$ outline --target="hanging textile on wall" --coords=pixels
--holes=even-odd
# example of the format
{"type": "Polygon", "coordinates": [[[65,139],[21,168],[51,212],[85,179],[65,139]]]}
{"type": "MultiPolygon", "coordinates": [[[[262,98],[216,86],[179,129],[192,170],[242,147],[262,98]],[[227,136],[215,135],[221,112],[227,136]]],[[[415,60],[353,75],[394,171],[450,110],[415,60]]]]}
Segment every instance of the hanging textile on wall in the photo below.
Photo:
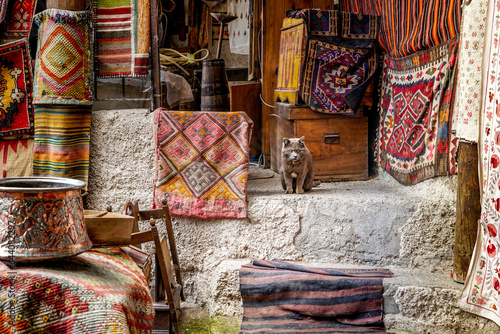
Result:
{"type": "Polygon", "coordinates": [[[32,103],[32,79],[30,59],[28,45],[24,39],[20,41],[0,46],[0,137],[33,133],[33,123],[34,125],[32,103]]]}
{"type": "Polygon", "coordinates": [[[91,45],[91,35],[92,13],[88,11],[70,11],[55,9],[48,9],[36,15],[35,22],[39,27],[38,43],[33,96],[33,104],[71,104],[92,105],[94,93],[93,88],[93,51],[91,45]]]}
{"type": "Polygon", "coordinates": [[[479,120],[481,100],[481,61],[483,54],[483,47],[485,28],[485,23],[487,4],[487,0],[471,0],[464,3],[462,18],[462,25],[460,33],[460,44],[458,60],[459,60],[456,93],[454,109],[456,115],[453,119],[453,124],[452,128],[457,138],[465,141],[477,143],[479,135],[479,120]]]}
{"type": "Polygon", "coordinates": [[[484,54],[482,66],[483,73],[482,80],[482,104],[480,112],[481,117],[480,140],[478,144],[480,156],[479,160],[483,164],[479,174],[482,181],[482,201],[477,240],[461,298],[458,303],[462,309],[489,319],[500,325],[500,234],[500,191],[499,187],[500,175],[500,78],[498,74],[500,69],[498,58],[500,47],[497,36],[500,32],[500,0],[488,1],[484,46],[484,54]]]}
{"type": "Polygon", "coordinates": [[[393,57],[402,57],[431,48],[459,35],[461,12],[461,0],[429,0],[425,1],[417,0],[341,0],[341,11],[375,15],[381,15],[381,26],[378,40],[383,49],[393,57]]]}
{"type": "Polygon", "coordinates": [[[8,0],[0,0],[0,22],[1,24],[4,20],[7,12],[8,0]]]}
{"type": "Polygon", "coordinates": [[[90,138],[91,112],[91,106],[46,105],[35,105],[35,134],[33,158],[33,175],[38,176],[48,176],[73,178],[86,182],[88,181],[90,138]]]}
{"type": "Polygon", "coordinates": [[[0,142],[0,177],[19,177],[32,176],[33,156],[33,139],[2,139],[0,142]]]}
{"type": "Polygon", "coordinates": [[[0,0],[0,15],[2,11],[2,6],[7,5],[6,15],[4,20],[0,25],[0,41],[15,40],[26,38],[28,38],[32,24],[33,18],[35,12],[37,0],[0,0]]]}
{"type": "Polygon", "coordinates": [[[452,114],[452,105],[454,89],[454,74],[457,62],[458,38],[455,38],[438,46],[405,58],[393,58],[386,55],[383,72],[383,83],[380,104],[379,151],[380,166],[402,184],[411,185],[436,176],[455,173],[455,157],[456,139],[450,132],[449,119],[452,114]]]}
{"type": "Polygon", "coordinates": [[[96,73],[98,77],[104,78],[119,77],[144,77],[148,75],[149,62],[150,32],[150,0],[119,0],[115,1],[99,0],[94,0],[95,46],[96,73]]]}
{"type": "Polygon", "coordinates": [[[248,55],[250,42],[249,37],[249,5],[251,0],[229,0],[228,5],[228,14],[231,15],[237,16],[238,18],[228,24],[229,42],[231,53],[241,54],[244,55],[248,55]]]}
{"type": "Polygon", "coordinates": [[[303,19],[306,27],[306,50],[299,92],[301,98],[314,110],[318,112],[333,114],[354,115],[362,101],[365,92],[376,70],[376,55],[374,49],[374,42],[377,37],[379,25],[379,17],[370,15],[361,15],[342,12],[313,9],[288,11],[287,17],[297,19],[303,19]]]}
{"type": "Polygon", "coordinates": [[[186,217],[213,218],[246,218],[247,212],[246,200],[247,192],[247,180],[249,164],[249,145],[253,123],[244,112],[206,112],[172,111],[160,108],[155,111],[154,119],[155,123],[154,133],[156,151],[155,172],[154,206],[161,207],[161,201],[166,197],[171,215],[186,217]]]}

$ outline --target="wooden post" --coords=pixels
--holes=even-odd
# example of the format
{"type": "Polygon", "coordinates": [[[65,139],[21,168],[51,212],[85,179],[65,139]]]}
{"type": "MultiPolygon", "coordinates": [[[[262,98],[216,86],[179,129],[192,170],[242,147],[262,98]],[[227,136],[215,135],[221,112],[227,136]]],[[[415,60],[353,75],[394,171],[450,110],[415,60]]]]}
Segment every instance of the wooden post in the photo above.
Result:
{"type": "Polygon", "coordinates": [[[464,283],[473,252],[477,234],[478,222],[481,213],[479,181],[478,174],[478,158],[477,143],[460,142],[458,153],[458,169],[457,192],[455,235],[455,242],[453,268],[453,278],[455,282],[464,283]]]}
{"type": "Polygon", "coordinates": [[[85,10],[86,6],[86,0],[47,0],[46,5],[48,9],[51,8],[59,9],[64,10],[78,11],[82,11],[85,10]]]}
{"type": "Polygon", "coordinates": [[[151,68],[153,81],[152,84],[153,96],[152,111],[161,106],[160,70],[159,42],[158,29],[158,0],[151,0],[150,7],[150,22],[151,50],[151,68]]]}

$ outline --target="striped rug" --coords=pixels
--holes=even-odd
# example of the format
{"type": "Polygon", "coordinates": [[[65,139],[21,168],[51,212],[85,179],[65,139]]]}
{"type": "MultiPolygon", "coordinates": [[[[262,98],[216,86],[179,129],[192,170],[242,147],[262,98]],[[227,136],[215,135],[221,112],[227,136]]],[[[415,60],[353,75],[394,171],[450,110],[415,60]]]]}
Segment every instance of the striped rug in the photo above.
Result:
{"type": "Polygon", "coordinates": [[[382,16],[379,38],[379,42],[384,50],[392,57],[404,57],[416,52],[423,51],[443,43],[459,35],[461,12],[461,0],[344,0],[340,1],[342,11],[382,16]]]}
{"type": "Polygon", "coordinates": [[[150,4],[150,0],[94,0],[95,46],[96,75],[103,78],[108,77],[139,77],[148,75],[150,38],[150,17],[149,12],[150,4]]]}
{"type": "Polygon", "coordinates": [[[243,302],[243,320],[240,333],[386,333],[382,320],[382,278],[387,277],[392,277],[392,273],[387,269],[374,270],[310,268],[276,260],[269,261],[259,260],[253,260],[250,264],[242,266],[240,273],[240,289],[243,302]]]}
{"type": "Polygon", "coordinates": [[[69,106],[65,105],[55,106],[35,105],[35,139],[33,153],[33,175],[38,176],[52,176],[73,178],[87,182],[88,178],[91,113],[91,107],[83,106],[69,106]]]}

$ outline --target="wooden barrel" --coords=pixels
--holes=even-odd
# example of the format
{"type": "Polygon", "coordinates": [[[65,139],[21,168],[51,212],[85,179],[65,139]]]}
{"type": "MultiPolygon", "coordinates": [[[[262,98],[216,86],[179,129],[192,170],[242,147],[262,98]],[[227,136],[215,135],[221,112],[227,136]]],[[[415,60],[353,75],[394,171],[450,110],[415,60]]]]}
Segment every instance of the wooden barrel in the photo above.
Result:
{"type": "Polygon", "coordinates": [[[222,59],[214,59],[212,60],[203,60],[201,91],[201,111],[230,111],[230,104],[228,83],[224,60],[222,59]]]}
{"type": "Polygon", "coordinates": [[[47,0],[46,3],[47,8],[52,8],[65,10],[80,11],[85,10],[87,1],[85,0],[47,0]]]}

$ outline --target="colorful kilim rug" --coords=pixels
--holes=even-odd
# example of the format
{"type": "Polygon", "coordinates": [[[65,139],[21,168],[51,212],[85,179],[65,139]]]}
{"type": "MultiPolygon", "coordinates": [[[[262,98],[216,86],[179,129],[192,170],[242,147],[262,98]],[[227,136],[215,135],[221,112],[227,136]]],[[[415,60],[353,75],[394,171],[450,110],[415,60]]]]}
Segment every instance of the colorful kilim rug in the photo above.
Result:
{"type": "Polygon", "coordinates": [[[309,37],[316,38],[329,42],[346,43],[340,39],[335,39],[335,37],[355,40],[357,41],[350,41],[350,46],[371,47],[374,39],[376,39],[379,31],[379,17],[375,15],[360,15],[354,13],[315,9],[303,9],[301,10],[293,10],[286,13],[287,17],[304,19],[309,37]],[[365,39],[369,41],[361,41],[365,39]]]}
{"type": "Polygon", "coordinates": [[[32,176],[33,154],[33,149],[34,139],[2,139],[0,142],[0,169],[1,177],[17,177],[32,176]]]}
{"type": "Polygon", "coordinates": [[[139,77],[148,75],[150,38],[150,0],[94,0],[95,46],[96,74],[100,77],[139,77]]]}
{"type": "Polygon", "coordinates": [[[0,137],[32,133],[33,129],[33,124],[32,93],[31,89],[32,85],[32,78],[29,51],[28,46],[25,40],[20,41],[0,46],[0,137]]]}
{"type": "Polygon", "coordinates": [[[74,257],[32,264],[11,269],[0,261],[0,332],[5,334],[42,333],[88,334],[101,333],[132,334],[151,333],[154,319],[154,309],[148,285],[142,272],[132,259],[118,248],[102,248],[89,251],[74,257]]]}
{"type": "Polygon", "coordinates": [[[367,84],[374,74],[376,66],[375,52],[369,49],[355,49],[336,46],[332,44],[315,40],[310,40],[304,66],[303,79],[300,89],[300,94],[302,98],[313,110],[324,113],[331,113],[349,115],[354,115],[363,98],[367,84]]]}
{"type": "Polygon", "coordinates": [[[479,160],[482,165],[479,173],[482,187],[482,196],[481,215],[479,220],[477,240],[461,298],[458,304],[462,309],[489,319],[500,325],[500,243],[499,239],[500,223],[500,190],[499,186],[500,174],[500,83],[498,55],[500,51],[498,36],[500,32],[500,0],[488,1],[485,32],[484,49],[482,87],[480,118],[481,129],[479,133],[480,139],[478,143],[479,151],[479,160]]]}
{"type": "Polygon", "coordinates": [[[459,35],[462,0],[345,0],[340,2],[341,10],[348,12],[376,15],[380,15],[381,19],[380,32],[378,40],[383,49],[392,57],[400,58],[414,53],[426,50],[441,44],[459,35]]]}
{"type": "Polygon", "coordinates": [[[35,12],[37,0],[0,0],[0,14],[3,1],[7,4],[7,9],[5,19],[0,25],[0,41],[16,40],[28,38],[32,24],[33,18],[35,12]]]}
{"type": "Polygon", "coordinates": [[[54,9],[48,9],[36,15],[35,22],[39,27],[38,44],[34,86],[34,104],[53,104],[91,105],[93,101],[93,59],[91,43],[91,35],[92,13],[88,11],[69,11],[54,9]]]}
{"type": "Polygon", "coordinates": [[[77,179],[86,182],[88,181],[91,114],[91,106],[43,105],[35,105],[35,133],[33,157],[33,175],[38,176],[46,176],[65,177],[77,179]]]}
{"type": "Polygon", "coordinates": [[[155,111],[155,142],[156,150],[155,173],[154,207],[161,207],[162,198],[167,198],[171,214],[175,216],[209,218],[246,218],[247,179],[249,164],[249,144],[253,123],[244,112],[202,112],[170,111],[160,108],[155,111]]]}
{"type": "Polygon", "coordinates": [[[307,32],[306,53],[303,63],[301,80],[299,92],[301,98],[314,111],[331,114],[354,115],[362,101],[363,97],[377,67],[376,56],[373,45],[379,31],[379,17],[370,15],[356,15],[351,13],[313,9],[287,11],[287,17],[304,20],[307,32]]]}
{"type": "Polygon", "coordinates": [[[435,176],[444,175],[455,172],[455,164],[451,159],[455,156],[456,139],[450,132],[449,124],[452,113],[452,106],[454,87],[454,72],[456,68],[456,58],[459,39],[455,38],[427,51],[418,53],[404,58],[396,58],[386,57],[384,67],[382,93],[379,108],[380,113],[379,142],[380,165],[402,184],[408,185],[417,183],[435,176]]]}
{"type": "Polygon", "coordinates": [[[382,320],[382,296],[383,292],[382,279],[392,277],[390,270],[330,269],[305,267],[277,260],[268,261],[260,260],[253,260],[250,264],[242,266],[240,270],[240,290],[243,302],[243,320],[240,333],[382,333],[386,333],[382,320]]]}
{"type": "Polygon", "coordinates": [[[479,125],[481,98],[481,60],[483,56],[483,45],[485,34],[485,21],[487,5],[487,0],[471,0],[464,3],[462,11],[462,25],[460,35],[459,60],[455,103],[454,105],[455,115],[452,128],[458,138],[465,141],[477,143],[479,136],[479,125]]]}

